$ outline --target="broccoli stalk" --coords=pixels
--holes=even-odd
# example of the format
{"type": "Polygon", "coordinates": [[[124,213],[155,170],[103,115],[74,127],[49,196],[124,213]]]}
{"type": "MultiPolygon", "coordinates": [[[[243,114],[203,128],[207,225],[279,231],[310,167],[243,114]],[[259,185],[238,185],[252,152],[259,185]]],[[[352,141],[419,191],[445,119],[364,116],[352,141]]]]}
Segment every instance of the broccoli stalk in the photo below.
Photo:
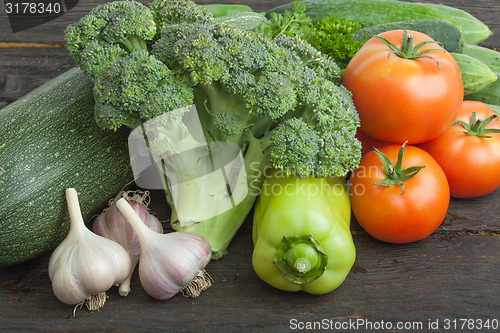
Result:
{"type": "MultiPolygon", "coordinates": [[[[195,232],[205,237],[212,247],[214,259],[224,255],[231,240],[252,208],[267,168],[280,169],[287,175],[306,177],[344,176],[358,165],[360,157],[360,144],[354,137],[360,122],[349,92],[340,85],[341,71],[335,62],[298,37],[289,37],[283,34],[274,39],[227,24],[212,25],[209,14],[189,0],[155,0],[148,6],[139,7],[141,13],[125,10],[121,13],[110,14],[107,25],[113,24],[113,17],[137,16],[139,24],[122,24],[121,38],[104,39],[106,29],[97,18],[81,20],[97,24],[75,23],[93,33],[78,34],[87,39],[83,46],[98,43],[103,49],[92,57],[86,57],[83,52],[71,52],[80,67],[93,70],[96,121],[101,127],[115,130],[121,126],[142,129],[147,136],[149,148],[162,175],[167,201],[172,209],[171,225],[176,230],[195,232]],[[134,44],[135,36],[141,37],[147,48],[131,49],[123,43],[124,38],[134,44]],[[144,38],[136,31],[145,26],[154,26],[154,33],[144,38]],[[196,111],[195,122],[186,120],[193,104],[196,111]],[[98,68],[95,59],[110,59],[98,68]],[[243,163],[245,174],[238,174],[238,164],[243,163]]],[[[115,10],[130,7],[110,4],[115,10]]],[[[69,36],[74,36],[74,29],[68,29],[69,36]]]]}

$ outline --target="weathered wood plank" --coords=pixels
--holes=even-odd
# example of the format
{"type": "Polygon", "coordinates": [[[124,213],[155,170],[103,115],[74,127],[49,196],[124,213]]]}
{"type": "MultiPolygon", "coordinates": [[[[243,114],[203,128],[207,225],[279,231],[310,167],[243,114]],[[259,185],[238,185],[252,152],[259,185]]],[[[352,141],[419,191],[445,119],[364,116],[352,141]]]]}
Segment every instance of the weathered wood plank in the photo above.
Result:
{"type": "Polygon", "coordinates": [[[268,331],[286,331],[292,318],[302,322],[329,320],[336,322],[362,319],[377,322],[417,321],[427,325],[429,320],[438,320],[467,318],[484,319],[498,318],[500,311],[500,299],[496,297],[500,282],[497,277],[500,273],[500,237],[491,235],[479,236],[471,235],[449,236],[437,234],[421,242],[401,246],[387,245],[364,236],[354,236],[358,255],[353,269],[341,287],[326,296],[283,292],[270,287],[258,278],[251,267],[252,246],[250,232],[239,233],[231,246],[229,255],[222,260],[210,263],[207,269],[214,279],[214,285],[198,299],[189,299],[178,295],[168,301],[157,301],[149,298],[141,287],[136,273],[132,282],[132,293],[125,299],[121,298],[114,289],[110,292],[108,302],[100,312],[91,313],[84,309],[77,311],[76,319],[71,317],[72,307],[62,304],[53,296],[47,274],[48,255],[31,262],[0,270],[0,320],[3,330],[30,331],[50,330],[54,332],[76,329],[80,330],[134,332],[185,330],[190,331],[217,331],[227,328],[254,331],[257,326],[268,331]],[[40,322],[34,318],[44,318],[40,322]]]}
{"type": "Polygon", "coordinates": [[[63,47],[0,47],[0,102],[7,104],[16,100],[51,79],[71,68],[75,66],[75,62],[69,55],[68,51],[63,47]]]}
{"type": "MultiPolygon", "coordinates": [[[[290,331],[290,320],[295,319],[302,323],[333,320],[334,324],[360,319],[376,323],[383,321],[396,325],[398,321],[415,321],[424,325],[419,331],[431,331],[427,326],[429,321],[439,320],[441,332],[445,320],[468,318],[475,319],[500,319],[500,300],[498,296],[500,268],[500,189],[491,194],[480,198],[464,200],[452,199],[446,219],[433,235],[420,242],[404,245],[390,245],[377,241],[367,235],[354,220],[352,228],[358,256],[354,267],[343,285],[330,294],[318,296],[299,293],[287,293],[269,287],[256,276],[251,265],[251,217],[245,222],[229,247],[229,254],[221,260],[211,263],[207,268],[215,281],[214,286],[198,299],[189,299],[179,296],[167,301],[155,301],[145,294],[135,273],[130,296],[123,300],[114,289],[110,293],[108,303],[100,312],[90,313],[84,309],[77,311],[77,318],[71,318],[72,307],[62,304],[53,296],[47,271],[50,253],[28,262],[0,269],[0,332],[65,332],[69,331],[146,332],[183,330],[188,331],[254,331],[265,328],[266,332],[290,331]]],[[[75,65],[64,48],[22,47],[2,47],[0,51],[0,108],[75,65]]],[[[70,12],[56,20],[24,32],[11,33],[4,12],[0,10],[0,42],[25,42],[60,43],[65,26],[89,11],[99,1],[80,0],[80,4],[70,12]]],[[[500,47],[500,3],[496,0],[421,0],[420,2],[442,3],[465,9],[488,24],[495,34],[486,41],[485,46],[500,47]]],[[[290,1],[278,0],[269,1],[231,0],[218,1],[201,0],[197,3],[241,3],[250,5],[258,12],[290,1]]],[[[169,218],[162,191],[154,191],[152,209],[164,222],[169,218]]],[[[447,331],[490,332],[495,330],[461,329],[447,331]]],[[[334,330],[339,331],[371,331],[361,325],[356,329],[334,330]]],[[[405,332],[410,330],[395,329],[378,331],[405,332]]]]}

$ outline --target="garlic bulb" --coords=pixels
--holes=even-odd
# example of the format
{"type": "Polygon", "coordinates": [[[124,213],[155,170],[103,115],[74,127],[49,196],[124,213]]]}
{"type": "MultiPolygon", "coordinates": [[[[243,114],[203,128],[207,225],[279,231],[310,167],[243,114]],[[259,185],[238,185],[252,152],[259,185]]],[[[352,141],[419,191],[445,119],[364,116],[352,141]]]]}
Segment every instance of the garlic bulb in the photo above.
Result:
{"type": "Polygon", "coordinates": [[[105,292],[112,286],[122,282],[126,279],[131,269],[131,263],[128,255],[124,248],[115,242],[95,234],[86,227],[80,209],[76,189],[70,188],[65,191],[70,220],[70,230],[65,239],[59,244],[50,257],[48,271],[54,294],[63,303],[74,305],[85,304],[89,310],[96,310],[103,306],[106,299],[105,292]]]}
{"type": "Polygon", "coordinates": [[[149,199],[149,192],[131,191],[127,192],[121,192],[115,199],[111,201],[109,207],[104,210],[94,221],[93,230],[98,235],[105,237],[114,241],[121,245],[128,253],[131,261],[132,267],[130,274],[124,282],[119,285],[119,294],[126,297],[130,291],[130,283],[133,272],[139,260],[141,250],[139,240],[134,230],[116,206],[115,203],[119,198],[125,198],[139,216],[143,223],[149,228],[157,233],[163,234],[163,227],[160,221],[154,215],[150,214],[147,207],[149,199]]]}
{"type": "Polygon", "coordinates": [[[141,246],[141,253],[139,263],[139,275],[142,286],[151,297],[162,300],[167,299],[180,292],[186,296],[197,297],[202,292],[211,286],[211,279],[204,270],[205,266],[211,261],[211,248],[208,242],[201,236],[193,233],[183,232],[174,232],[166,234],[159,234],[152,231],[143,224],[140,218],[127,201],[122,198],[117,201],[116,205],[137,233],[141,246]]]}

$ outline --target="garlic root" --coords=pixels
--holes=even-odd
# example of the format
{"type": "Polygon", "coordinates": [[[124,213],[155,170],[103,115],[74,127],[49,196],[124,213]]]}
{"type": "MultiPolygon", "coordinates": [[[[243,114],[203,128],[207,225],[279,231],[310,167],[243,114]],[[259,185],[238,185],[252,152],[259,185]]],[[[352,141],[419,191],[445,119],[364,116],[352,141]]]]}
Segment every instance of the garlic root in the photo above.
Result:
{"type": "Polygon", "coordinates": [[[203,268],[189,283],[189,284],[182,289],[180,291],[183,296],[188,297],[196,298],[200,296],[202,292],[206,290],[212,286],[212,282],[213,280],[209,274],[203,268]]]}

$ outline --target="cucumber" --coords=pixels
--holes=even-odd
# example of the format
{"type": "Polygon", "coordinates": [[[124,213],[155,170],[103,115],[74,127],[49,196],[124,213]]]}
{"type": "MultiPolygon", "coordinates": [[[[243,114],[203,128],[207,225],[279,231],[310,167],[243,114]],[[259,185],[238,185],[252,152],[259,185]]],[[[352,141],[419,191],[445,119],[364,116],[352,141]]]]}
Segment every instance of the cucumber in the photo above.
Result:
{"type": "Polygon", "coordinates": [[[214,18],[220,17],[232,14],[246,12],[253,12],[252,8],[248,6],[244,5],[232,4],[208,4],[203,6],[209,10],[212,14],[214,18]]]}
{"type": "MultiPolygon", "coordinates": [[[[475,45],[466,45],[463,49],[463,54],[471,56],[483,62],[500,78],[500,52],[488,48],[475,45]]],[[[488,85],[476,93],[467,95],[466,100],[474,100],[481,101],[488,104],[500,105],[500,79],[497,79],[496,81],[488,85]]]]}
{"type": "Polygon", "coordinates": [[[459,23],[465,36],[464,38],[468,43],[473,44],[478,43],[488,38],[492,33],[489,28],[473,16],[467,12],[463,10],[449,6],[438,4],[426,3],[425,6],[436,9],[438,11],[447,15],[452,18],[459,23]]]}
{"type": "Polygon", "coordinates": [[[357,40],[363,43],[373,36],[386,31],[401,29],[412,30],[421,32],[429,36],[435,40],[441,43],[446,50],[451,53],[461,53],[465,42],[463,39],[459,29],[450,23],[435,19],[430,19],[426,20],[416,20],[397,22],[386,23],[364,28],[354,31],[353,35],[353,39],[357,40]]]}
{"type": "Polygon", "coordinates": [[[500,117],[500,105],[497,105],[487,104],[496,114],[500,117]]]}
{"type": "MultiPolygon", "coordinates": [[[[361,23],[364,27],[373,26],[378,24],[413,20],[432,19],[438,19],[452,24],[458,28],[467,43],[477,43],[487,38],[491,33],[488,27],[479,20],[470,15],[458,15],[456,11],[421,3],[413,3],[404,1],[386,0],[304,0],[306,7],[305,13],[315,22],[324,17],[329,16],[333,16],[340,18],[349,19],[361,23]],[[446,13],[452,13],[452,16],[446,13]]],[[[269,10],[275,12],[282,13],[286,10],[291,10],[291,4],[285,4],[269,10]]]]}
{"type": "Polygon", "coordinates": [[[466,45],[461,52],[464,54],[466,54],[480,60],[488,66],[498,75],[500,75],[500,52],[492,49],[476,45],[466,45]]]}
{"type": "Polygon", "coordinates": [[[486,64],[479,60],[471,56],[464,54],[451,53],[451,54],[457,63],[459,67],[461,74],[464,90],[464,95],[469,95],[477,92],[489,85],[497,80],[497,76],[486,64]]]}
{"type": "Polygon", "coordinates": [[[65,188],[72,187],[77,189],[84,219],[87,221],[105,207],[109,199],[113,197],[128,183],[133,180],[127,144],[128,134],[127,130],[117,132],[102,130],[96,125],[93,112],[92,82],[78,69],[73,68],[48,82],[23,97],[0,110],[0,187],[2,191],[2,197],[0,201],[0,267],[25,261],[38,256],[56,246],[66,235],[69,229],[69,222],[64,195],[65,188]]]}
{"type": "Polygon", "coordinates": [[[214,18],[212,22],[213,25],[224,23],[229,23],[248,31],[252,31],[258,26],[262,23],[267,23],[267,19],[264,14],[253,12],[245,12],[243,13],[236,13],[214,18]]]}

